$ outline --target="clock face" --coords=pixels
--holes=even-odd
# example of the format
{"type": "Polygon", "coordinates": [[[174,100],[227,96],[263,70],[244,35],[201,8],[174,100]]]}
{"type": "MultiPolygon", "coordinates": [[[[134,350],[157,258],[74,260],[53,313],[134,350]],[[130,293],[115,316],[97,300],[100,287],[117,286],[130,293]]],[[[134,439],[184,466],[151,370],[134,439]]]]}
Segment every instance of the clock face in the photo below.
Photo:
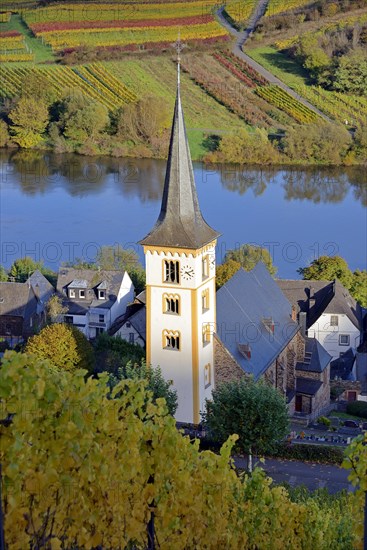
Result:
{"type": "Polygon", "coordinates": [[[185,265],[181,267],[180,272],[182,279],[186,280],[190,280],[193,279],[194,275],[194,271],[192,267],[188,265],[185,265]]]}

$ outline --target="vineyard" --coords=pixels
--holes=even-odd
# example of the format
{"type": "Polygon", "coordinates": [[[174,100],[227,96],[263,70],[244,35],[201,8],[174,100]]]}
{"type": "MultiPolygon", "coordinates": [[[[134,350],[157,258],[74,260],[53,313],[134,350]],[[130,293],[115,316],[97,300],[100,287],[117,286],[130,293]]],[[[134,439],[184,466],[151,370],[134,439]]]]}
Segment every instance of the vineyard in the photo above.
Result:
{"type": "Polygon", "coordinates": [[[192,1],[188,2],[132,4],[58,4],[32,10],[22,10],[22,16],[33,33],[56,52],[69,48],[76,48],[80,46],[91,46],[99,48],[124,47],[135,44],[143,46],[147,44],[171,42],[177,39],[178,29],[184,41],[222,40],[227,37],[227,32],[215,19],[211,12],[215,2],[192,1]]]}
{"type": "Polygon", "coordinates": [[[360,96],[354,96],[332,91],[328,91],[316,86],[303,86],[296,89],[297,92],[321,110],[331,118],[343,124],[354,125],[358,122],[367,122],[367,98],[360,96]]]}
{"type": "Polygon", "coordinates": [[[29,75],[40,75],[46,78],[58,98],[62,97],[76,89],[80,90],[88,97],[92,99],[97,100],[112,111],[121,106],[137,99],[136,95],[122,83],[109,71],[101,64],[96,63],[91,65],[81,66],[77,66],[72,68],[55,65],[47,68],[33,67],[35,68],[22,67],[12,68],[4,67],[2,70],[2,79],[0,85],[0,97],[13,97],[19,94],[22,88],[25,88],[25,83],[29,75]]]}
{"type": "Polygon", "coordinates": [[[318,120],[318,115],[313,111],[298,101],[277,85],[269,85],[267,86],[260,86],[256,88],[255,92],[261,97],[284,111],[300,123],[312,123],[318,120]]]}
{"type": "Polygon", "coordinates": [[[225,5],[225,10],[232,20],[239,25],[244,25],[247,21],[255,7],[257,3],[257,0],[241,0],[243,1],[235,0],[228,0],[225,5]]]}
{"type": "Polygon", "coordinates": [[[312,0],[269,0],[267,8],[265,15],[267,17],[275,15],[286,12],[290,10],[296,9],[312,3],[312,0]]]}
{"type": "Polygon", "coordinates": [[[16,31],[5,31],[0,33],[0,62],[8,62],[29,61],[33,61],[34,59],[33,53],[29,51],[28,47],[25,42],[23,35],[16,31]]]}

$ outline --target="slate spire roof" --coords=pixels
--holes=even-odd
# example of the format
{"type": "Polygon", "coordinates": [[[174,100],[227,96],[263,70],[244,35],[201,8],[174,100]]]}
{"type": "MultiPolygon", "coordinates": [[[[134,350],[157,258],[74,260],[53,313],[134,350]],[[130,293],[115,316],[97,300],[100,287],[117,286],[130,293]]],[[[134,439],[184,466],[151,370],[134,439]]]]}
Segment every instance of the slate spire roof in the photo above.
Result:
{"type": "Polygon", "coordinates": [[[160,214],[155,225],[148,235],[139,242],[144,245],[198,249],[211,242],[218,237],[219,233],[212,229],[205,221],[200,210],[196,189],[193,169],[187,137],[180,94],[180,66],[178,60],[178,67],[177,90],[171,134],[165,180],[160,214]]]}

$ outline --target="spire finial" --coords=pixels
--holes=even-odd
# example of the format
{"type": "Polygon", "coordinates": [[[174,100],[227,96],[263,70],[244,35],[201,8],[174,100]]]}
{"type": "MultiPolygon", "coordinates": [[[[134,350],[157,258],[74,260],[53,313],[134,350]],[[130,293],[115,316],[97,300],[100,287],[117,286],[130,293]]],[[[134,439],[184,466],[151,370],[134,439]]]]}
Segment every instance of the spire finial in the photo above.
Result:
{"type": "Polygon", "coordinates": [[[180,33],[180,29],[178,32],[178,37],[175,43],[171,44],[175,49],[177,53],[177,59],[176,57],[177,65],[177,78],[178,86],[180,83],[180,62],[181,58],[180,54],[182,50],[187,46],[181,42],[180,33]]]}

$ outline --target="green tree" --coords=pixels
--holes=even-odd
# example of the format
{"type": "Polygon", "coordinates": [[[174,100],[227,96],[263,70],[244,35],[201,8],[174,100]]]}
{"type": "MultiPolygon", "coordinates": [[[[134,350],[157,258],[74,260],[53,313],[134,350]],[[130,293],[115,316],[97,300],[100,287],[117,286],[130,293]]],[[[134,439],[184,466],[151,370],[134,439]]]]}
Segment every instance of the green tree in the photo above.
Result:
{"type": "Polygon", "coordinates": [[[17,259],[13,262],[9,271],[9,276],[14,278],[16,282],[25,282],[32,273],[38,269],[38,270],[42,271],[43,265],[41,262],[37,262],[27,256],[26,257],[17,259]]]}
{"type": "Polygon", "coordinates": [[[9,112],[9,117],[13,124],[11,128],[11,132],[13,136],[13,141],[21,147],[28,148],[36,146],[41,142],[49,120],[49,115],[46,103],[41,99],[33,97],[21,97],[13,110],[9,112]]]}
{"type": "Polygon", "coordinates": [[[333,76],[333,88],[341,92],[359,95],[363,95],[367,96],[367,60],[366,49],[358,48],[352,50],[339,58],[337,67],[333,76]]]}
{"type": "Polygon", "coordinates": [[[8,144],[9,140],[9,135],[8,126],[4,120],[0,120],[0,147],[4,147],[8,144]]]}
{"type": "Polygon", "coordinates": [[[128,379],[135,380],[147,380],[147,389],[152,392],[152,396],[153,402],[157,402],[157,399],[164,398],[166,403],[169,414],[174,415],[178,405],[177,392],[172,386],[171,382],[164,379],[161,368],[147,367],[143,359],[140,364],[134,364],[130,361],[123,367],[118,368],[117,375],[110,375],[109,383],[113,388],[119,381],[128,379]]]}
{"type": "Polygon", "coordinates": [[[8,281],[8,273],[6,269],[1,265],[0,266],[0,282],[4,282],[8,281]]]}
{"type": "MultiPolygon", "coordinates": [[[[356,488],[356,493],[353,505],[353,510],[356,515],[356,534],[360,541],[362,541],[362,536],[366,540],[367,533],[364,532],[363,517],[363,509],[365,515],[367,512],[365,505],[365,495],[367,491],[367,431],[365,433],[354,438],[350,446],[346,449],[344,462],[342,463],[342,467],[352,470],[350,472],[349,479],[356,488]]],[[[357,547],[362,549],[362,543],[357,547]]]]}
{"type": "Polygon", "coordinates": [[[320,280],[331,281],[337,278],[348,290],[351,288],[353,276],[346,261],[339,256],[321,256],[312,261],[308,267],[303,267],[298,269],[298,273],[306,280],[320,280]]]}
{"type": "Polygon", "coordinates": [[[94,371],[94,375],[103,372],[107,372],[117,377],[119,368],[125,368],[128,363],[136,364],[137,363],[141,363],[145,356],[145,351],[139,344],[131,344],[119,336],[111,336],[107,333],[103,333],[98,336],[94,345],[96,361],[94,371]]]}
{"type": "Polygon", "coordinates": [[[228,262],[229,260],[233,260],[238,263],[247,271],[251,271],[256,265],[260,260],[264,263],[271,275],[275,275],[277,268],[273,265],[271,256],[268,250],[258,245],[245,244],[237,248],[232,250],[228,250],[225,255],[224,262],[228,262]]]}
{"type": "Polygon", "coordinates": [[[25,346],[26,353],[33,354],[42,359],[48,359],[56,367],[62,370],[72,371],[78,369],[84,369],[89,372],[93,372],[94,362],[93,348],[81,331],[74,326],[60,323],[56,323],[45,327],[36,335],[30,338],[25,346]]]}
{"type": "Polygon", "coordinates": [[[104,105],[85,96],[78,90],[74,90],[61,103],[59,107],[59,127],[62,135],[73,143],[75,147],[83,146],[89,142],[94,142],[109,123],[108,110],[104,105]]]}
{"type": "Polygon", "coordinates": [[[221,384],[213,391],[212,400],[206,400],[206,411],[204,415],[204,423],[214,437],[220,441],[225,441],[229,435],[236,433],[239,437],[237,446],[249,455],[249,469],[252,470],[252,453],[263,453],[269,450],[273,443],[283,439],[287,433],[289,422],[286,401],[278,390],[268,385],[262,381],[256,382],[251,378],[244,378],[238,381],[233,381],[221,384]]]}
{"type": "Polygon", "coordinates": [[[353,272],[351,285],[350,289],[349,289],[352,295],[359,304],[366,308],[367,308],[367,270],[357,270],[353,272]]]}

